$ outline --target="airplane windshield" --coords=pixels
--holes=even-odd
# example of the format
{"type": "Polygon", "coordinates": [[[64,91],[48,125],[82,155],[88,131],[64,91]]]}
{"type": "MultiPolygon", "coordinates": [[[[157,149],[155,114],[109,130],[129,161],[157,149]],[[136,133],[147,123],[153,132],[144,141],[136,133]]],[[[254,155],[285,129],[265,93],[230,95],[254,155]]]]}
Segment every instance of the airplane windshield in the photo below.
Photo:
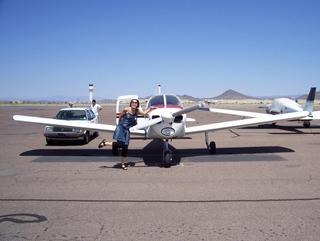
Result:
{"type": "Polygon", "coordinates": [[[158,95],[151,97],[148,103],[147,108],[152,107],[164,107],[164,100],[163,95],[158,95]]]}
{"type": "Polygon", "coordinates": [[[174,95],[165,95],[165,99],[164,100],[164,95],[157,95],[152,97],[151,97],[147,105],[147,108],[154,107],[182,107],[182,104],[180,100],[174,95]]]}
{"type": "Polygon", "coordinates": [[[181,101],[174,95],[166,95],[166,101],[167,107],[182,107],[181,101]]]}

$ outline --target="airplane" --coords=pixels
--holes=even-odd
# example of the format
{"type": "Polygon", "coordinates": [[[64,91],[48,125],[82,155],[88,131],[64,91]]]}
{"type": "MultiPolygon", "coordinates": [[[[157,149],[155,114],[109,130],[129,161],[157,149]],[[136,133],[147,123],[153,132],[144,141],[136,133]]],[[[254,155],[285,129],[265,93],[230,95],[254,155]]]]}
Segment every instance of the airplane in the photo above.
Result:
{"type": "MultiPolygon", "coordinates": [[[[267,123],[271,123],[282,120],[292,120],[309,117],[312,113],[307,110],[276,115],[259,113],[251,114],[250,118],[192,126],[188,127],[186,123],[193,120],[187,117],[187,113],[197,110],[213,112],[221,111],[230,114],[238,113],[247,114],[243,111],[218,109],[209,108],[206,103],[202,102],[192,106],[184,107],[181,100],[175,95],[171,94],[163,94],[158,86],[158,93],[150,97],[145,108],[152,108],[147,117],[143,118],[138,118],[137,124],[130,128],[130,133],[144,139],[155,139],[160,140],[163,144],[162,158],[164,165],[169,167],[174,164],[172,157],[172,152],[169,148],[169,140],[186,138],[190,135],[198,133],[204,133],[204,137],[207,149],[210,154],[216,154],[216,142],[210,141],[208,133],[219,130],[249,126],[267,123]]],[[[52,126],[69,127],[98,131],[114,132],[116,125],[96,123],[83,123],[74,121],[60,120],[49,118],[19,115],[14,115],[13,120],[18,121],[52,126]]],[[[120,96],[117,102],[117,112],[119,110],[120,101],[127,99],[138,96],[120,96]]],[[[118,151],[116,145],[112,145],[112,151],[115,155],[118,151]]]]}
{"type": "MultiPolygon", "coordinates": [[[[249,117],[258,117],[267,116],[270,114],[275,115],[298,112],[308,111],[310,115],[292,120],[289,121],[303,121],[303,126],[307,128],[310,127],[312,120],[320,120],[320,111],[313,111],[313,106],[315,98],[316,91],[316,87],[311,87],[304,106],[299,105],[296,101],[288,98],[278,98],[273,100],[272,103],[264,107],[267,114],[255,112],[242,111],[232,110],[217,109],[211,108],[211,112],[227,114],[242,116],[249,117]]],[[[275,122],[271,123],[275,125],[275,122]]]]}
{"type": "MultiPolygon", "coordinates": [[[[299,105],[297,102],[291,99],[287,98],[278,98],[273,100],[272,103],[266,106],[266,112],[270,114],[280,114],[284,113],[297,112],[305,110],[307,110],[310,112],[314,111],[313,110],[313,105],[315,98],[316,91],[316,87],[312,87],[310,90],[304,106],[299,105]]],[[[320,115],[316,113],[312,113],[314,115],[298,119],[303,122],[303,126],[307,128],[311,126],[311,121],[316,119],[320,119],[320,115]]]]}

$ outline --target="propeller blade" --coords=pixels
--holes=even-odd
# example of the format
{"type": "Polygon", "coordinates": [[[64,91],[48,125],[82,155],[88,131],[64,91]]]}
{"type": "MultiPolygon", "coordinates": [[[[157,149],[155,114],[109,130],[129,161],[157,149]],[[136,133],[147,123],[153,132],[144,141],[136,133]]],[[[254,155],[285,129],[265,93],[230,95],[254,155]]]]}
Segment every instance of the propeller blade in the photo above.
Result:
{"type": "Polygon", "coordinates": [[[162,120],[162,118],[161,117],[157,117],[159,118],[152,119],[140,124],[138,124],[130,128],[130,131],[133,131],[146,128],[153,125],[160,123],[162,120]]]}
{"type": "Polygon", "coordinates": [[[199,104],[184,108],[176,112],[172,113],[172,116],[175,117],[179,115],[191,112],[205,107],[205,104],[203,103],[199,103],[199,104]]]}

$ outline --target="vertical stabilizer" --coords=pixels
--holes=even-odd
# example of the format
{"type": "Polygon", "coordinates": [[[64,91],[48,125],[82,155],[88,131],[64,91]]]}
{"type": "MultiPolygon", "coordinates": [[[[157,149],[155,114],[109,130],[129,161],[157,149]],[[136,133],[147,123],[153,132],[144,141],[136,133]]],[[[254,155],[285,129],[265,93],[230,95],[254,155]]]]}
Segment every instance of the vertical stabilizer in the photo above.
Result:
{"type": "Polygon", "coordinates": [[[316,87],[312,87],[309,92],[308,97],[307,96],[306,102],[304,106],[304,111],[308,111],[311,114],[313,110],[313,106],[315,98],[316,92],[316,87]]]}

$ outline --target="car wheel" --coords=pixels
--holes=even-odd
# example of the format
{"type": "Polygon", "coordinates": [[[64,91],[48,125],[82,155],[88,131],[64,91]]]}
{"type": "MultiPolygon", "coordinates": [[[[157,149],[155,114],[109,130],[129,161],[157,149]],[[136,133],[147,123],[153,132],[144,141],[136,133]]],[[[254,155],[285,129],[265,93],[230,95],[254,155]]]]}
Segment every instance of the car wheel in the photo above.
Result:
{"type": "Polygon", "coordinates": [[[54,141],[50,139],[46,138],[46,141],[47,145],[53,145],[54,143],[54,141]]]}
{"type": "Polygon", "coordinates": [[[83,142],[82,140],[83,144],[88,144],[90,140],[90,134],[91,133],[87,132],[83,135],[83,142]]]}

